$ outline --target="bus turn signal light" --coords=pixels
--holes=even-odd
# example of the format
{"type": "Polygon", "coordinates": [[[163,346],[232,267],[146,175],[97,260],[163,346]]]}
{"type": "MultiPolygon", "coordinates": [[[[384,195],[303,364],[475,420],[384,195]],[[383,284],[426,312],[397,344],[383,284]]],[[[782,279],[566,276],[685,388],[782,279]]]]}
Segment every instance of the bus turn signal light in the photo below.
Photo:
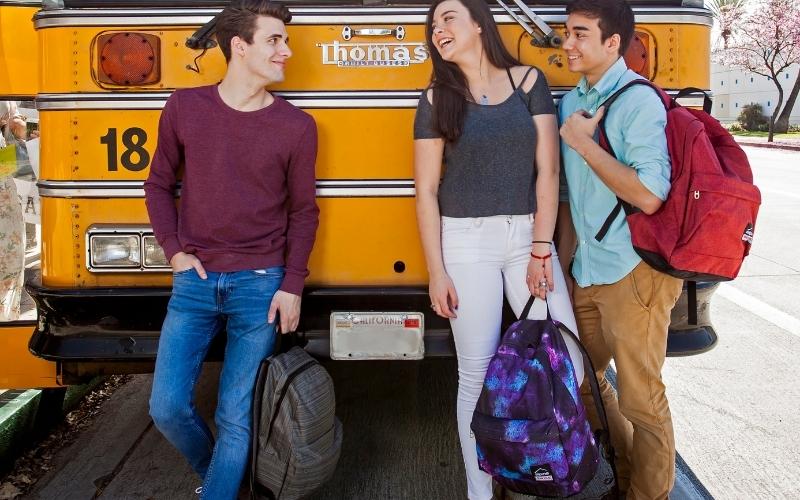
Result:
{"type": "Polygon", "coordinates": [[[157,83],[160,79],[160,39],[156,35],[134,32],[119,32],[100,35],[97,39],[98,82],[121,86],[139,86],[157,83]]]}
{"type": "Polygon", "coordinates": [[[652,79],[655,75],[651,74],[652,70],[650,63],[650,36],[646,33],[635,30],[634,35],[624,56],[626,64],[629,68],[647,79],[652,79]]]}

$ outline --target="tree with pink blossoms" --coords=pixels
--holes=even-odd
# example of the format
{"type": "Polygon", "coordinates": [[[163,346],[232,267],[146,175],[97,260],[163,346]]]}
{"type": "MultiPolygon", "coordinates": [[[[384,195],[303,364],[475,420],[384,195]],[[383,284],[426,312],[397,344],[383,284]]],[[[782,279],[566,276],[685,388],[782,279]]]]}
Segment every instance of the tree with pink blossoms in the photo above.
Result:
{"type": "Polygon", "coordinates": [[[713,50],[713,54],[716,61],[724,65],[734,67],[769,78],[778,91],[778,100],[769,121],[769,134],[768,141],[772,142],[775,131],[785,132],[788,127],[788,118],[800,91],[800,73],[795,81],[792,89],[784,104],[784,89],[779,78],[792,64],[800,64],[800,0],[762,0],[755,4],[752,12],[744,15],[740,22],[737,22],[727,41],[727,46],[713,50]],[[779,122],[783,115],[787,118],[785,125],[779,122]]]}

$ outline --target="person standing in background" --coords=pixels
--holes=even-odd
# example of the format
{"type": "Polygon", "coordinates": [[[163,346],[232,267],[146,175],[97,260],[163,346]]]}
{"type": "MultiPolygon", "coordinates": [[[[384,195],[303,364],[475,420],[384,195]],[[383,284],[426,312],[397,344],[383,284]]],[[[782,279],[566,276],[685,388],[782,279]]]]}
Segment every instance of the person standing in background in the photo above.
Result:
{"type": "Polygon", "coordinates": [[[25,147],[26,125],[24,119],[18,112],[16,103],[8,101],[0,101],[0,321],[5,322],[18,320],[20,315],[20,305],[24,282],[25,236],[25,228],[22,207],[14,180],[14,176],[20,165],[27,157],[25,147]]]}

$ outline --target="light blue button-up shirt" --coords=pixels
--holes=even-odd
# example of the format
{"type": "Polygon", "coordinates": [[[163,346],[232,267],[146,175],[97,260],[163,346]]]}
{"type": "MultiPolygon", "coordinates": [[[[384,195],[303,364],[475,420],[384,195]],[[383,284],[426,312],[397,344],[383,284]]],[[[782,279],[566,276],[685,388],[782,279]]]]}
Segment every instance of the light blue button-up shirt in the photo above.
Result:
{"type": "MultiPolygon", "coordinates": [[[[623,213],[616,218],[602,241],[598,242],[595,237],[617,202],[616,195],[606,186],[578,153],[562,141],[561,148],[563,163],[561,182],[561,201],[569,201],[578,241],[572,272],[579,287],[615,283],[632,271],[641,260],[632,247],[630,231],[623,213]]],[[[670,164],[665,133],[666,111],[659,97],[654,90],[645,86],[634,86],[623,93],[606,112],[605,127],[608,139],[619,161],[635,169],[644,186],[660,199],[665,200],[670,188],[670,164]]],[[[583,77],[577,87],[563,97],[559,106],[559,119],[561,124],[575,112],[582,109],[594,114],[603,101],[628,82],[641,77],[627,68],[621,56],[592,88],[583,77]]]]}

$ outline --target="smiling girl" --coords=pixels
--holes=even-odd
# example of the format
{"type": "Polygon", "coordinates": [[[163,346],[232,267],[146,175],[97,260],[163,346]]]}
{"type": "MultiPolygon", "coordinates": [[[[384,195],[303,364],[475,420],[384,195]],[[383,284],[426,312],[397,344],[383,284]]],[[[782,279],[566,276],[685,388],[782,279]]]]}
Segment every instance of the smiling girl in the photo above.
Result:
{"type": "MultiPolygon", "coordinates": [[[[429,292],[434,313],[450,319],[455,340],[459,369],[457,415],[459,434],[467,473],[469,498],[482,500],[492,498],[491,477],[478,469],[475,442],[469,427],[488,365],[499,344],[504,294],[517,316],[531,295],[547,299],[552,316],[576,332],[569,295],[552,241],[557,211],[559,155],[557,119],[550,91],[541,70],[521,65],[504,47],[486,1],[482,0],[437,0],[432,4],[427,17],[426,34],[433,65],[432,83],[420,98],[415,120],[415,175],[419,229],[429,273],[429,292]]],[[[584,374],[576,346],[568,341],[579,381],[584,374]]],[[[544,301],[537,301],[530,316],[544,317],[544,301]]]]}

